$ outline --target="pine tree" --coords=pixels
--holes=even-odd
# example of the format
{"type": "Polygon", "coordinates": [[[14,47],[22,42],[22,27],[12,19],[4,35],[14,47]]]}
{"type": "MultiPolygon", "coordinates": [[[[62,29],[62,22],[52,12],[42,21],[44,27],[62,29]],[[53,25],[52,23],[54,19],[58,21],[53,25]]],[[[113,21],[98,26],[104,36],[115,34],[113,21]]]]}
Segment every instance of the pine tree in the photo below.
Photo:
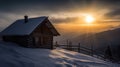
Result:
{"type": "Polygon", "coordinates": [[[111,60],[112,60],[112,54],[110,46],[109,45],[105,51],[105,58],[111,60]]]}

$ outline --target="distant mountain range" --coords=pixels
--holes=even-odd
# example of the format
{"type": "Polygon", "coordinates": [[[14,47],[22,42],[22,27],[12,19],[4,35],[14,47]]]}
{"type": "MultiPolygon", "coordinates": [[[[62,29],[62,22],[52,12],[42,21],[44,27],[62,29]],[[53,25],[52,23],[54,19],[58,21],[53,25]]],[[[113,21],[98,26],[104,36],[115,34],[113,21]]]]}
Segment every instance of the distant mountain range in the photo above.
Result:
{"type": "Polygon", "coordinates": [[[118,29],[108,30],[103,32],[92,34],[87,34],[81,35],[75,38],[74,39],[75,42],[80,42],[82,46],[84,46],[90,48],[92,47],[94,50],[95,51],[97,51],[97,53],[102,53],[103,55],[105,51],[107,47],[107,46],[111,46],[110,47],[112,51],[112,53],[114,57],[115,58],[119,60],[120,60],[120,51],[119,53],[120,47],[120,28],[116,28],[118,29]]]}

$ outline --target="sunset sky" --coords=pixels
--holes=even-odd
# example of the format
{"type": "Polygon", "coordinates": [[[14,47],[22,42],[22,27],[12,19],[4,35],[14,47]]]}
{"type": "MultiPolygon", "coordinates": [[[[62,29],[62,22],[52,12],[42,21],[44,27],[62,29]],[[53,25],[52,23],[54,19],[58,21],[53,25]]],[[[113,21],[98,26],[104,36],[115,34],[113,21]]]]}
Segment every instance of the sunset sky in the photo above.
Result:
{"type": "Polygon", "coordinates": [[[16,20],[19,19],[23,19],[24,17],[22,16],[27,15],[30,17],[48,16],[49,16],[50,21],[52,21],[52,22],[58,30],[58,31],[64,35],[70,33],[74,33],[76,32],[78,34],[83,33],[87,31],[88,32],[93,32],[105,30],[113,28],[118,28],[120,25],[120,0],[0,0],[0,31],[2,30],[12,23],[16,20]],[[88,15],[92,16],[95,20],[92,24],[88,25],[85,20],[86,19],[86,15],[88,15]],[[87,29],[89,29],[92,28],[94,29],[88,31],[87,29]],[[64,32],[66,33],[63,33],[64,32]]]}

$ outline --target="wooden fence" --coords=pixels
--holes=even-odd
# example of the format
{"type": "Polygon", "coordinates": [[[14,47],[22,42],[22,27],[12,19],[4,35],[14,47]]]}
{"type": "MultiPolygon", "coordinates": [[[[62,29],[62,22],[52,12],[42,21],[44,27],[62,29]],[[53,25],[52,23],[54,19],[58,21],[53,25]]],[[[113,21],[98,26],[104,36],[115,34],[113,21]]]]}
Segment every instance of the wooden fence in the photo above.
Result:
{"type": "Polygon", "coordinates": [[[66,45],[59,45],[57,44],[53,46],[56,47],[54,48],[58,47],[69,50],[74,51],[81,53],[87,54],[88,55],[93,56],[100,59],[105,60],[104,54],[99,54],[95,51],[93,49],[81,46],[80,44],[76,45],[70,45],[72,44],[66,45]]]}

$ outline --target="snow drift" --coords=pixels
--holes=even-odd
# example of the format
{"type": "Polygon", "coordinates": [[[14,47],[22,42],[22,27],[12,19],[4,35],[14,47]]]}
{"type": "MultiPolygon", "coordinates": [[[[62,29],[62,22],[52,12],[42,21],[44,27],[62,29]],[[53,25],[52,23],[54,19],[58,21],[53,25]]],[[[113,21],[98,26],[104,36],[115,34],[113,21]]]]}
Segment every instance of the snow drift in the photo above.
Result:
{"type": "Polygon", "coordinates": [[[90,56],[79,53],[66,50],[62,49],[58,49],[60,48],[53,50],[46,49],[34,48],[26,48],[15,45],[17,44],[10,43],[0,42],[0,66],[3,67],[120,67],[120,65],[118,64],[107,62],[106,62],[102,60],[100,60],[96,58],[94,58],[90,56]]]}

